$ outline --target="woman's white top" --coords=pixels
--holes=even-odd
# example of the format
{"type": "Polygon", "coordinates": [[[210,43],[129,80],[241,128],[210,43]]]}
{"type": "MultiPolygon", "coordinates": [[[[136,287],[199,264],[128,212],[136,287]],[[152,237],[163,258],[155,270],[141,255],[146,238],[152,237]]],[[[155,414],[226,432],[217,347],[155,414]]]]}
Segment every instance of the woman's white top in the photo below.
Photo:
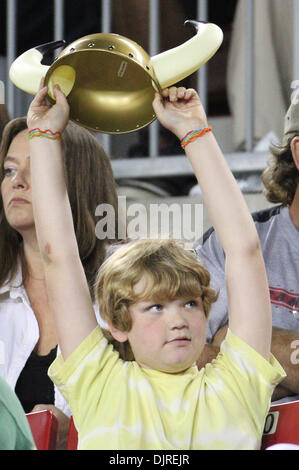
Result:
{"type": "MultiPolygon", "coordinates": [[[[18,379],[28,359],[36,345],[39,339],[39,327],[24,286],[22,284],[22,270],[20,264],[18,270],[12,281],[5,283],[0,289],[0,374],[12,388],[14,390],[18,379]]],[[[56,386],[54,386],[55,406],[70,417],[70,411],[66,401],[56,386]]],[[[107,325],[100,318],[97,305],[94,305],[95,311],[99,324],[104,327],[107,325]]],[[[57,355],[61,352],[58,347],[57,355]]]]}

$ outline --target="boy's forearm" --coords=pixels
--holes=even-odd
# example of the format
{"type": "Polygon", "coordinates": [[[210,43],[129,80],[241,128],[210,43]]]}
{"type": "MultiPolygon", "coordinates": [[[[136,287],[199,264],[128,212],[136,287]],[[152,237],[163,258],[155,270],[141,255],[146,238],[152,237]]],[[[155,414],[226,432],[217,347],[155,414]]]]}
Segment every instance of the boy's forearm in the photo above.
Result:
{"type": "Polygon", "coordinates": [[[62,156],[62,147],[60,141],[50,141],[44,138],[35,138],[30,141],[31,172],[34,214],[40,248],[44,259],[47,263],[62,256],[68,256],[70,251],[77,249],[73,226],[72,216],[66,186],[62,156]]]}
{"type": "Polygon", "coordinates": [[[31,160],[31,171],[34,215],[39,246],[44,262],[49,306],[54,317],[58,340],[64,360],[69,356],[97,325],[86,279],[83,267],[80,260],[73,224],[71,210],[66,187],[60,142],[49,141],[44,138],[37,138],[30,144],[31,160]]]}
{"type": "Polygon", "coordinates": [[[72,213],[67,191],[65,169],[62,156],[62,147],[61,140],[51,140],[54,134],[61,134],[67,125],[69,110],[67,102],[59,87],[54,87],[54,93],[57,103],[51,107],[47,106],[46,101],[47,87],[41,87],[31,104],[27,117],[28,128],[31,130],[29,143],[30,147],[30,164],[33,208],[35,224],[39,247],[44,262],[45,276],[49,306],[54,318],[57,335],[63,358],[67,358],[91,332],[97,325],[89,289],[84,270],[80,258],[72,217],[72,213]]]}
{"type": "Polygon", "coordinates": [[[229,168],[213,134],[209,132],[186,146],[185,150],[201,188],[205,204],[209,212],[209,216],[219,238],[222,246],[226,253],[231,252],[238,253],[238,252],[254,250],[259,246],[259,242],[255,227],[251,217],[247,206],[236,181],[229,168]]]}
{"type": "Polygon", "coordinates": [[[161,97],[157,92],[153,103],[154,108],[161,123],[175,134],[185,144],[185,150],[201,188],[205,205],[208,209],[210,218],[226,255],[225,274],[229,306],[229,318],[231,331],[256,350],[268,360],[271,340],[271,312],[266,273],[259,240],[254,223],[242,194],[217,143],[213,133],[208,131],[207,118],[197,93],[190,89],[172,87],[168,90],[164,90],[161,97]],[[188,134],[199,129],[206,133],[188,134]]]}
{"type": "Polygon", "coordinates": [[[162,91],[161,95],[156,93],[153,106],[160,123],[173,132],[180,140],[184,139],[185,150],[201,188],[205,204],[208,210],[211,221],[219,237],[222,247],[226,254],[235,254],[239,257],[245,253],[255,255],[259,248],[259,241],[254,224],[245,201],[212,132],[208,131],[207,118],[197,93],[192,89],[172,87],[162,91]],[[199,129],[205,131],[204,135],[189,134],[199,129]]]}

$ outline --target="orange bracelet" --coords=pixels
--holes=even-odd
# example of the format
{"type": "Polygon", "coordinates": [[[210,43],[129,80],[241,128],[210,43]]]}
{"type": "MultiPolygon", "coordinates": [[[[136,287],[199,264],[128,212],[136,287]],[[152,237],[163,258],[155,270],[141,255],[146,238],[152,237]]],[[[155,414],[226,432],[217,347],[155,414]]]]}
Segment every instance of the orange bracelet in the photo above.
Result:
{"type": "Polygon", "coordinates": [[[31,139],[35,137],[44,137],[52,140],[56,140],[61,139],[61,132],[57,131],[58,132],[53,132],[49,129],[42,131],[42,130],[38,128],[31,129],[33,130],[28,131],[27,136],[28,139],[31,139]]]}
{"type": "Polygon", "coordinates": [[[187,133],[181,140],[181,145],[183,149],[191,142],[202,136],[206,134],[207,132],[212,131],[212,126],[207,126],[209,127],[204,127],[200,129],[194,130],[187,133]]]}

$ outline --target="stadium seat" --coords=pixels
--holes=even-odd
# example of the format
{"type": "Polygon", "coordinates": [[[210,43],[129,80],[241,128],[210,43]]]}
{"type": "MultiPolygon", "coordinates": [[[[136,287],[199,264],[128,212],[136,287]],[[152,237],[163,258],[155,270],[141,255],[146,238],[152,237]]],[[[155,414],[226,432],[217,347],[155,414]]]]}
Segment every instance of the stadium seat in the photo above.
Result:
{"type": "Polygon", "coordinates": [[[74,423],[72,416],[71,417],[69,423],[68,437],[67,446],[67,450],[77,450],[78,440],[78,435],[77,430],[74,423]]]}
{"type": "Polygon", "coordinates": [[[58,424],[58,420],[51,411],[47,410],[43,410],[26,414],[31,430],[35,443],[37,450],[56,450],[56,444],[58,424]]]}
{"type": "Polygon", "coordinates": [[[261,449],[264,450],[267,448],[276,444],[295,444],[299,445],[299,401],[292,401],[294,402],[283,403],[271,406],[271,407],[265,421],[264,433],[263,436],[261,449]]]}

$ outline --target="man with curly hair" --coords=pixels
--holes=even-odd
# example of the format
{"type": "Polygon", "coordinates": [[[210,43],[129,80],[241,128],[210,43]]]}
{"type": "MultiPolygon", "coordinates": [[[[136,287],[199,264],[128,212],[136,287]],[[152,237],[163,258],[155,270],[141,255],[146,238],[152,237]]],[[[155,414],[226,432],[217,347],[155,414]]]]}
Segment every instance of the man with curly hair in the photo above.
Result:
{"type": "MultiPolygon", "coordinates": [[[[281,146],[271,146],[272,161],[261,177],[266,189],[265,194],[268,201],[279,204],[269,208],[252,214],[259,235],[267,272],[271,298],[272,314],[272,351],[285,369],[287,376],[275,390],[272,399],[281,402],[299,399],[299,221],[299,93],[294,96],[285,118],[284,133],[281,146]]],[[[213,305],[208,321],[207,332],[207,344],[198,364],[199,367],[210,361],[218,354],[220,345],[226,334],[228,317],[227,312],[228,308],[224,274],[225,268],[225,256],[213,227],[203,235],[203,244],[196,247],[199,258],[211,273],[212,285],[220,290],[219,300],[213,305]]]]}

